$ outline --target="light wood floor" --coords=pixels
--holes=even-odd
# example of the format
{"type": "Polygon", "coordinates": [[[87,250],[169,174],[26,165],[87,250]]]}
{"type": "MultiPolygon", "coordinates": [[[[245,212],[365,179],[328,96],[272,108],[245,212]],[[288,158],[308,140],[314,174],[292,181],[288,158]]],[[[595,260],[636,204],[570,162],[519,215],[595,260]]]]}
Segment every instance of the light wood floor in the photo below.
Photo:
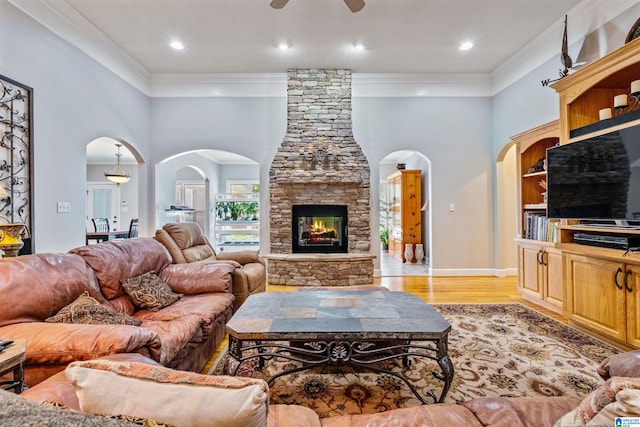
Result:
{"type": "MultiPolygon", "coordinates": [[[[412,293],[418,296],[428,303],[506,303],[519,302],[535,309],[549,316],[566,323],[562,317],[544,308],[528,302],[522,299],[517,289],[517,277],[513,276],[502,278],[485,276],[479,277],[464,276],[460,277],[439,277],[406,276],[402,277],[383,277],[374,279],[374,285],[382,285],[393,291],[402,291],[412,293]]],[[[281,292],[296,291],[296,286],[289,286],[267,285],[267,292],[281,292]]],[[[226,337],[203,370],[203,373],[207,373],[218,356],[221,349],[228,345],[226,337]]]]}

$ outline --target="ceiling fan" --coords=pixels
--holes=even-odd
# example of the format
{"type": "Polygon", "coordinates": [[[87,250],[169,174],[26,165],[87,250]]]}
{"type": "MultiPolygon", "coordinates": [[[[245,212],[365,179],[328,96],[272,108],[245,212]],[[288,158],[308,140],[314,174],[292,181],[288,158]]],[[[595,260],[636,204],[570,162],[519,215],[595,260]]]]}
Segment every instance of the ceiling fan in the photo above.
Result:
{"type": "MultiPolygon", "coordinates": [[[[365,5],[364,0],[344,0],[344,1],[351,11],[353,13],[360,11],[365,5]]],[[[272,0],[270,4],[271,8],[279,9],[283,8],[288,2],[290,0],[272,0]]]]}

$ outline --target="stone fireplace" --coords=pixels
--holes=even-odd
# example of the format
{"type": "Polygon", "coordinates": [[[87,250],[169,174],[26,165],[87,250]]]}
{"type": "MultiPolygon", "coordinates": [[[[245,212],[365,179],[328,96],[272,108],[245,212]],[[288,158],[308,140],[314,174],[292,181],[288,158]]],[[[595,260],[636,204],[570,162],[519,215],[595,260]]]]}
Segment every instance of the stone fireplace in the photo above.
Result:
{"type": "Polygon", "coordinates": [[[371,245],[370,210],[370,171],[367,159],[353,137],[351,117],[351,74],[350,70],[295,69],[288,71],[288,86],[287,131],[272,163],[269,175],[270,219],[270,253],[264,257],[268,260],[268,280],[270,284],[338,286],[373,283],[373,257],[370,253],[371,245]],[[331,206],[346,206],[344,235],[340,251],[320,249],[318,244],[312,251],[300,250],[299,233],[294,233],[293,214],[294,206],[331,206]],[[309,162],[308,157],[310,150],[322,148],[331,147],[332,162],[309,162]]]}

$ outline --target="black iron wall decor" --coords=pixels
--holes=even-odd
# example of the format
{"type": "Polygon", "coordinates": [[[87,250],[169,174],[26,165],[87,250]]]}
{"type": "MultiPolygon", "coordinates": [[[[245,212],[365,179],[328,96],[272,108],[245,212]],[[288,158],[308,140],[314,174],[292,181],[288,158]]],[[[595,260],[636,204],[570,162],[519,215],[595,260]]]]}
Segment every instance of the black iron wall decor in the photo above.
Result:
{"type": "Polygon", "coordinates": [[[25,231],[23,236],[24,246],[20,254],[34,253],[33,228],[33,93],[33,89],[4,76],[0,75],[0,185],[5,189],[9,196],[4,198],[0,197],[0,223],[20,223],[25,225],[25,231]]]}

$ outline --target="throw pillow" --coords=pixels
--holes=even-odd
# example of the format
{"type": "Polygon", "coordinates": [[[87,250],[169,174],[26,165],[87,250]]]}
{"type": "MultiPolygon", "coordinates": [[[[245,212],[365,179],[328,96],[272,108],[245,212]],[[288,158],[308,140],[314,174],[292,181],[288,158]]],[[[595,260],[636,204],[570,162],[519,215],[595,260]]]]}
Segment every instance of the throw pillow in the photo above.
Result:
{"type": "Polygon", "coordinates": [[[89,295],[87,290],[75,300],[58,311],[58,313],[46,319],[45,322],[52,323],[98,324],[120,324],[140,326],[142,321],[126,314],[107,309],[95,299],[89,295]]]}
{"type": "Polygon", "coordinates": [[[640,390],[625,389],[616,394],[616,401],[607,405],[589,422],[588,426],[599,426],[610,425],[615,418],[622,417],[640,417],[640,390]]]}
{"type": "Polygon", "coordinates": [[[168,284],[152,271],[135,277],[121,281],[122,286],[125,291],[131,298],[136,306],[153,311],[157,311],[164,307],[171,305],[182,297],[182,294],[174,293],[168,284]]]}
{"type": "MultiPolygon", "coordinates": [[[[619,402],[617,395],[624,390],[640,390],[640,378],[616,377],[612,377],[595,390],[587,395],[576,408],[565,415],[556,422],[555,427],[566,427],[583,426],[587,425],[607,406],[617,401],[619,402]]],[[[623,407],[625,402],[622,402],[623,407]]]]}
{"type": "Polygon", "coordinates": [[[190,372],[175,370],[161,366],[132,362],[116,362],[104,360],[74,361],[65,370],[66,375],[73,385],[83,412],[94,413],[112,413],[125,414],[136,417],[150,418],[180,426],[201,427],[219,425],[228,427],[266,426],[268,405],[268,387],[265,381],[251,378],[203,375],[190,372]]]}

